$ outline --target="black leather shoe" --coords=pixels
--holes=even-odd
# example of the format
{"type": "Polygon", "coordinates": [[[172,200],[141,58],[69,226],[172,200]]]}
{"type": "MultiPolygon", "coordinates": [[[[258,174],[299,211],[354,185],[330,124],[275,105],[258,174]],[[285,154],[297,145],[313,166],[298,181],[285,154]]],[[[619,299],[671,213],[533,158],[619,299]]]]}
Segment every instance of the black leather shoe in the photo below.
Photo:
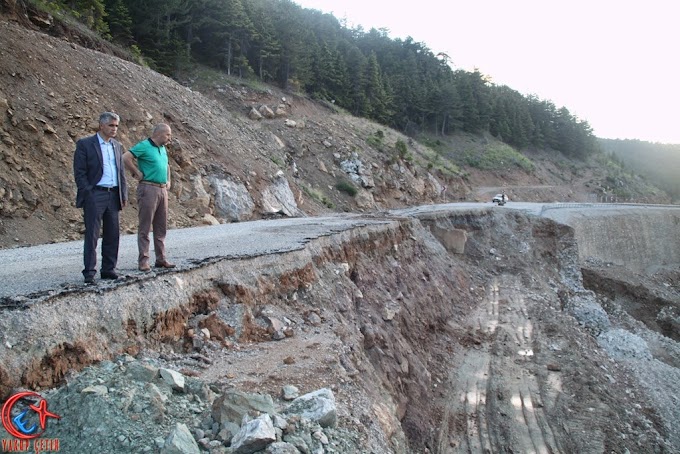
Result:
{"type": "Polygon", "coordinates": [[[114,271],[109,271],[107,272],[101,272],[101,278],[104,279],[109,279],[114,280],[119,278],[119,275],[114,271]]]}
{"type": "Polygon", "coordinates": [[[84,279],[84,283],[87,284],[94,284],[95,282],[95,277],[93,276],[86,276],[84,279]]]}

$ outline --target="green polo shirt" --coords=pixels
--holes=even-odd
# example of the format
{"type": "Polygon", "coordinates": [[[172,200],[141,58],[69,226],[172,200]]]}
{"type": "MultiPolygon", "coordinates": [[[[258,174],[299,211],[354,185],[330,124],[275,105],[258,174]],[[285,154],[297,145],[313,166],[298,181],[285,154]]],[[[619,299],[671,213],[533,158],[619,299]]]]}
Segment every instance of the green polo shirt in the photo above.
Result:
{"type": "Polygon", "coordinates": [[[130,152],[136,157],[138,166],[143,175],[143,180],[161,184],[167,183],[168,159],[167,152],[165,146],[157,146],[150,138],[140,142],[131,148],[130,152]]]}

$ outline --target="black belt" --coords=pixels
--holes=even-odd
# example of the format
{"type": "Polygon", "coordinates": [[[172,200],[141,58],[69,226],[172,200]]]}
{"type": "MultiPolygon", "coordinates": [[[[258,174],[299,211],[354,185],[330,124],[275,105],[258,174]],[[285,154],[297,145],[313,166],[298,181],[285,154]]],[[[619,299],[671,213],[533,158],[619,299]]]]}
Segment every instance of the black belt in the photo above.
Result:
{"type": "Polygon", "coordinates": [[[109,187],[99,186],[94,186],[94,189],[102,191],[110,192],[114,191],[118,191],[118,186],[109,187]]]}

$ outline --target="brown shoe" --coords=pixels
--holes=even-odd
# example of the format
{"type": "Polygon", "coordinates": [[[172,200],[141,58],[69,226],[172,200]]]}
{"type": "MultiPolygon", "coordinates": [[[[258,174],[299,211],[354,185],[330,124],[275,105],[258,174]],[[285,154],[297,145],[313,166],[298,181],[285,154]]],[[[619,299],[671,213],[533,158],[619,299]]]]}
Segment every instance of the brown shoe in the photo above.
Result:
{"type": "Polygon", "coordinates": [[[150,265],[146,264],[142,264],[144,265],[139,265],[138,270],[144,272],[149,272],[151,269],[150,265]]]}
{"type": "Polygon", "coordinates": [[[155,267],[158,268],[167,268],[167,269],[176,267],[176,265],[167,261],[163,261],[161,262],[157,261],[155,264],[155,267]]]}

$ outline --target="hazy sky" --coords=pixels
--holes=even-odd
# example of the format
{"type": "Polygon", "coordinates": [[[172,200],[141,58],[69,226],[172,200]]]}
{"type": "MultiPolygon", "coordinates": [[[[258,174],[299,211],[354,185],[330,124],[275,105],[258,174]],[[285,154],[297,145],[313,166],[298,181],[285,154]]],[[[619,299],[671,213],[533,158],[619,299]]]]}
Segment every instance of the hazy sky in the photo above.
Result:
{"type": "Polygon", "coordinates": [[[499,85],[506,85],[524,94],[534,94],[561,107],[566,106],[572,114],[589,122],[597,137],[631,139],[680,144],[680,78],[680,3],[673,0],[568,0],[410,0],[292,0],[303,7],[329,12],[339,19],[347,19],[348,26],[362,25],[367,32],[371,27],[388,29],[390,38],[411,38],[423,43],[435,53],[446,52],[455,68],[470,70],[477,68],[499,85]]]}

